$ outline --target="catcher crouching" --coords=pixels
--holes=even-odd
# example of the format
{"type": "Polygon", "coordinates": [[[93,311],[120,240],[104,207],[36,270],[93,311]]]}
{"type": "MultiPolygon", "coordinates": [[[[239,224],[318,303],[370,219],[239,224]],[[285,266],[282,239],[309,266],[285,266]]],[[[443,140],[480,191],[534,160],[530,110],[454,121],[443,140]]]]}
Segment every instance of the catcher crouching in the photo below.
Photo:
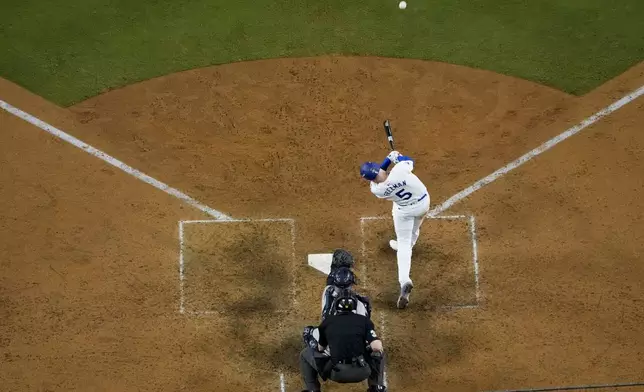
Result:
{"type": "Polygon", "coordinates": [[[351,269],[354,263],[350,252],[341,249],[334,251],[331,269],[322,298],[322,322],[319,327],[309,326],[305,327],[302,337],[306,346],[300,354],[300,370],[305,388],[304,392],[321,392],[320,378],[324,381],[329,380],[341,383],[358,383],[367,380],[369,392],[385,392],[384,379],[385,356],[382,343],[377,334],[373,323],[370,318],[371,310],[368,298],[361,295],[353,290],[356,278],[351,269]]]}

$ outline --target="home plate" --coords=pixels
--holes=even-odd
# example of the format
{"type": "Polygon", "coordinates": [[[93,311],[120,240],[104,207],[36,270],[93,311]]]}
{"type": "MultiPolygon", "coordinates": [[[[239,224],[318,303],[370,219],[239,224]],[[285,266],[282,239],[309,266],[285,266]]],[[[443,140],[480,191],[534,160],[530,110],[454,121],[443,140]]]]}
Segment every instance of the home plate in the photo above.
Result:
{"type": "Polygon", "coordinates": [[[330,273],[333,254],[329,253],[325,254],[308,254],[308,265],[323,273],[327,275],[330,273]]]}

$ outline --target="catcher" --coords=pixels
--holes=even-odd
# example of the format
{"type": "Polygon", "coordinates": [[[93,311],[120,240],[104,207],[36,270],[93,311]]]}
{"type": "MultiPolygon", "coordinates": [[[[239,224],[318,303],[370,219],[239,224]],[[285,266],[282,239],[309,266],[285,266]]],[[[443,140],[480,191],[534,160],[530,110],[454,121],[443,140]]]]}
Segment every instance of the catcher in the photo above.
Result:
{"type": "Polygon", "coordinates": [[[335,308],[334,304],[343,292],[348,291],[345,296],[353,296],[357,301],[356,313],[363,316],[370,317],[371,313],[371,306],[368,298],[359,294],[352,289],[356,282],[356,277],[351,269],[354,264],[354,260],[352,256],[348,251],[341,249],[336,249],[333,254],[331,270],[327,277],[326,286],[323,292],[321,305],[322,309],[321,319],[324,320],[335,308]]]}
{"type": "Polygon", "coordinates": [[[300,369],[306,388],[305,392],[311,391],[316,392],[321,390],[318,376],[325,380],[329,379],[341,383],[356,383],[368,379],[369,392],[386,392],[383,382],[385,361],[381,342],[377,337],[373,324],[370,319],[371,309],[368,298],[357,293],[352,289],[357,280],[351,269],[354,263],[353,257],[345,250],[339,249],[334,252],[330,271],[322,297],[322,323],[319,327],[311,326],[305,327],[302,335],[306,347],[300,354],[300,369]]]}
{"type": "Polygon", "coordinates": [[[332,314],[328,315],[319,327],[319,340],[313,336],[313,327],[305,327],[303,337],[306,347],[300,352],[300,371],[306,389],[302,392],[321,392],[320,378],[325,381],[328,379],[340,383],[358,383],[368,380],[369,392],[387,392],[384,383],[384,375],[385,359],[382,342],[378,337],[373,323],[370,318],[356,314],[357,300],[352,296],[345,294],[350,291],[345,291],[335,302],[332,314]]]}

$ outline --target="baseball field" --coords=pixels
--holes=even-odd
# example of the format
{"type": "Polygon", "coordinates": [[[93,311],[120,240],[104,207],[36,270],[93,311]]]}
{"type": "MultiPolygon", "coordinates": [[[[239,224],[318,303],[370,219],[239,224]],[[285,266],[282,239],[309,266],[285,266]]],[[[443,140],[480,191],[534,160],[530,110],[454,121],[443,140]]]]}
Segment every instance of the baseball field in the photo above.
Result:
{"type": "MultiPolygon", "coordinates": [[[[345,248],[355,256],[360,291],[373,299],[375,323],[390,358],[385,377],[390,392],[589,391],[644,392],[644,38],[644,0],[410,0],[402,11],[397,1],[187,0],[65,0],[57,2],[3,0],[0,9],[0,391],[24,392],[243,391],[298,392],[302,389],[297,363],[303,326],[318,324],[324,275],[307,264],[308,256],[345,248]],[[357,169],[364,160],[381,161],[389,150],[381,122],[391,120],[397,149],[416,160],[415,172],[429,188],[432,213],[425,222],[411,262],[415,287],[408,309],[395,309],[398,287],[390,203],[375,199],[357,169]]],[[[326,384],[323,391],[365,391],[364,385],[326,384]]]]}

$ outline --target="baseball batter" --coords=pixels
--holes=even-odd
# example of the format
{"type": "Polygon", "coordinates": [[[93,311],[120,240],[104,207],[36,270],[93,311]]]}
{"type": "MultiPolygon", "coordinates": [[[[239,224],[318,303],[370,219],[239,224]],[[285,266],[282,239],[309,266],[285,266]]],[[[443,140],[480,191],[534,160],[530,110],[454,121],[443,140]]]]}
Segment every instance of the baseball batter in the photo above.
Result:
{"type": "Polygon", "coordinates": [[[381,164],[370,162],[363,163],[360,169],[361,176],[370,182],[370,188],[372,193],[379,198],[389,200],[393,202],[392,212],[396,239],[390,241],[390,247],[397,252],[398,277],[401,288],[400,295],[397,302],[397,308],[402,309],[407,307],[413,286],[410,276],[412,249],[418,239],[420,228],[429,210],[430,198],[427,189],[420,179],[413,173],[414,163],[412,158],[402,155],[397,151],[392,151],[381,164]],[[393,163],[394,166],[388,174],[387,169],[393,163]]]}

